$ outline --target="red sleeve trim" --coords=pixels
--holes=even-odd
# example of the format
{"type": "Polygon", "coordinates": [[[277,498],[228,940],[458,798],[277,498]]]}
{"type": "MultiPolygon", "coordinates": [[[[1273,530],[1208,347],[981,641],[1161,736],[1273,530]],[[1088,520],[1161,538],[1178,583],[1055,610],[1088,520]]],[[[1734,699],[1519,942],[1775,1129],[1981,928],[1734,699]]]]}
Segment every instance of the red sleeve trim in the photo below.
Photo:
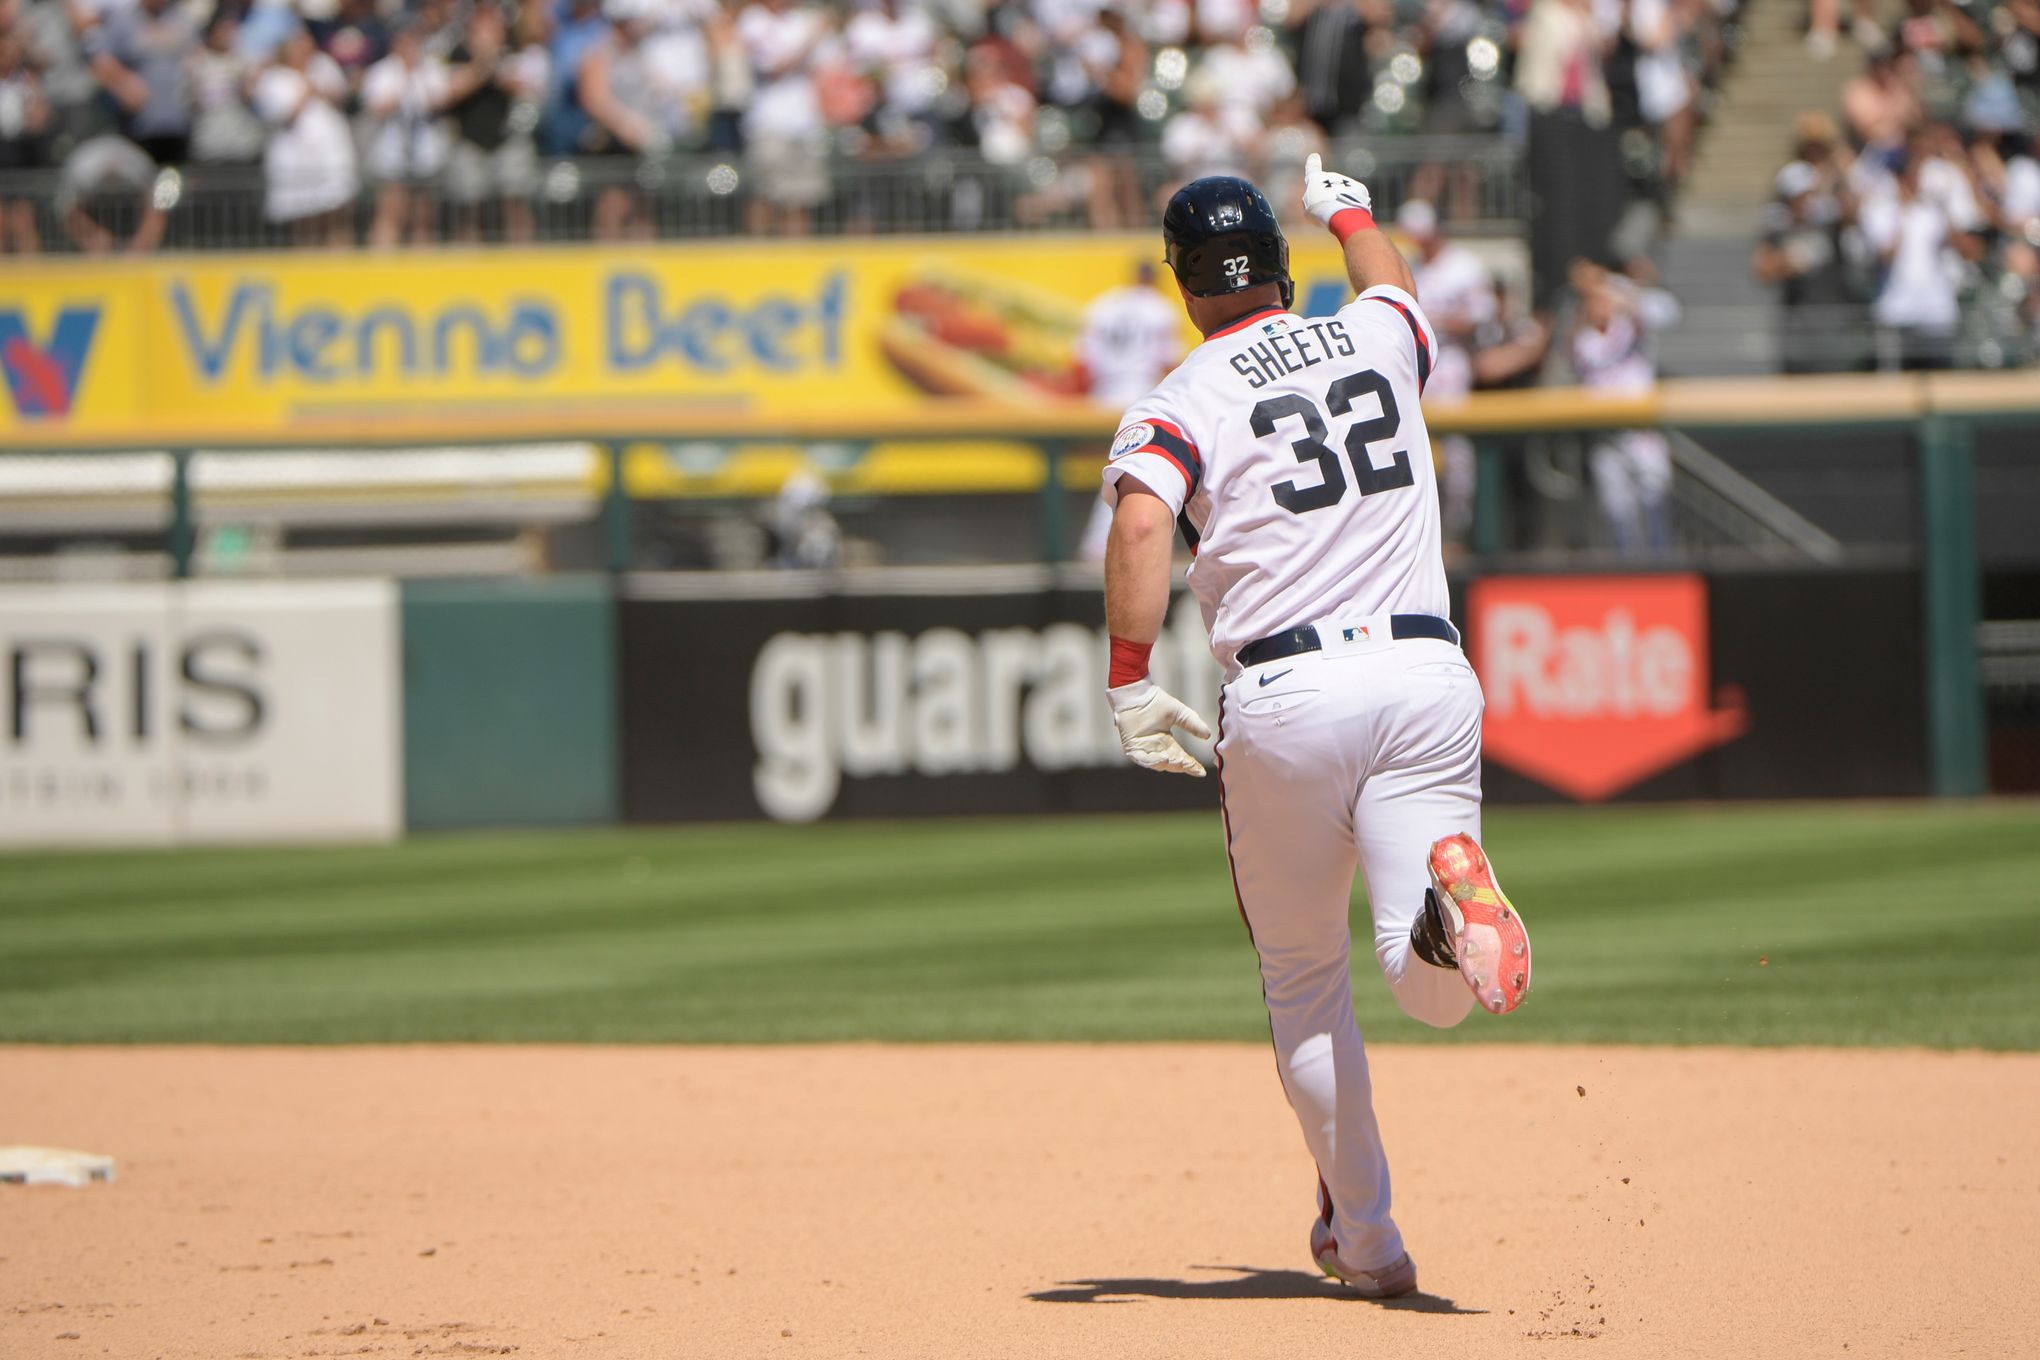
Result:
{"type": "Polygon", "coordinates": [[[1132,452],[1153,452],[1168,460],[1184,478],[1186,485],[1186,498],[1196,493],[1202,474],[1201,459],[1194,444],[1178,426],[1166,421],[1155,419],[1146,422],[1154,431],[1153,438],[1132,452]]]}
{"type": "Polygon", "coordinates": [[[1374,295],[1372,299],[1390,306],[1403,318],[1411,332],[1415,343],[1416,355],[1417,384],[1421,395],[1428,381],[1433,365],[1430,347],[1422,325],[1408,307],[1389,297],[1374,295]]]}

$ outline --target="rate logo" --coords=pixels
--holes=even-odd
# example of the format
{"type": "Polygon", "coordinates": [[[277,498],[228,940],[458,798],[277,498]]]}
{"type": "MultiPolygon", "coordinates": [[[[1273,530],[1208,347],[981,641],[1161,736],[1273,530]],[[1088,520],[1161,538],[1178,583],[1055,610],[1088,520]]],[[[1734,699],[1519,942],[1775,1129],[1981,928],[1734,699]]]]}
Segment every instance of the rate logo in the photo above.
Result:
{"type": "Polygon", "coordinates": [[[1483,737],[1485,756],[1582,801],[1604,800],[1662,771],[1744,734],[1749,724],[1740,693],[1730,688],[1710,697],[1706,581],[1695,574],[1618,577],[1530,577],[1482,579],[1468,589],[1469,624],[1487,703],[1483,737]]]}

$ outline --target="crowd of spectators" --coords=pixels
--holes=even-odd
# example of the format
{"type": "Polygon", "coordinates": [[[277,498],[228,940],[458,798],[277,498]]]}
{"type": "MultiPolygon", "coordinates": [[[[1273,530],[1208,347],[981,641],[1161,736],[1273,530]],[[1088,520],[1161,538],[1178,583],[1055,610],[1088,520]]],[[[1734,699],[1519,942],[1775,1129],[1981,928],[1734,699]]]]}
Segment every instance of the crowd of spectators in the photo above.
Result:
{"type": "MultiPolygon", "coordinates": [[[[1864,70],[1843,86],[1838,119],[1821,110],[1798,119],[1792,157],[1779,171],[1753,260],[1757,276],[1780,290],[1782,365],[1791,372],[2005,365],[2028,358],[2040,342],[2040,102],[2040,0],[1908,0],[1887,28],[1866,6],[1857,9],[1849,33],[1870,47],[1864,70]]],[[[1816,10],[1808,42],[1820,53],[1833,49],[1838,10],[1816,10]]]]}
{"type": "MultiPolygon", "coordinates": [[[[612,240],[651,233],[646,194],[675,154],[699,153],[727,168],[706,189],[740,196],[751,232],[800,233],[843,182],[834,168],[956,151],[991,167],[1019,220],[1057,215],[1104,229],[1147,222],[1173,182],[1220,170],[1256,175],[1283,202],[1306,153],[1349,134],[1517,132],[1531,111],[1572,110],[1589,123],[1648,127],[1665,179],[1684,174],[1699,95],[1721,60],[1721,26],[1735,0],[858,0],[825,6],[808,0],[0,0],[0,248],[36,249],[37,221],[10,171],[62,168],[65,228],[87,249],[113,244],[88,207],[96,194],[140,200],[143,224],[127,244],[152,240],[148,219],[167,199],[151,170],[176,169],[185,188],[260,173],[265,217],[304,243],[531,237],[534,203],[547,193],[586,194],[593,233],[612,240]]],[[[1473,211],[1468,167],[1439,163],[1411,188],[1450,216],[1473,211]]]]}

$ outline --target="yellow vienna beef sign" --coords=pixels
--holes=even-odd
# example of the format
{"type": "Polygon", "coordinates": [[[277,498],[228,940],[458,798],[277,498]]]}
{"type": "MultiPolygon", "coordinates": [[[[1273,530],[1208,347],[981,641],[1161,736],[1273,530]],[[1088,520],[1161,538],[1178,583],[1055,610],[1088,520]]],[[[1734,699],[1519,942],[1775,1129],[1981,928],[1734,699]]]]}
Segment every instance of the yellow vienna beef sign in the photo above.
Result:
{"type": "MultiPolygon", "coordinates": [[[[830,410],[878,415],[957,397],[1040,406],[1081,392],[1075,351],[1089,302],[1132,281],[1141,260],[1159,261],[1159,237],[1144,235],[945,238],[424,252],[167,256],[106,262],[41,261],[0,270],[0,363],[6,377],[0,435],[18,447],[61,433],[61,441],[261,437],[343,420],[355,428],[430,416],[439,430],[466,417],[527,415],[559,435],[579,414],[600,413],[610,425],[642,411],[661,429],[691,411],[772,416],[830,410]]],[[[1296,250],[1300,308],[1332,311],[1348,297],[1337,250],[1314,234],[1296,250]]]]}

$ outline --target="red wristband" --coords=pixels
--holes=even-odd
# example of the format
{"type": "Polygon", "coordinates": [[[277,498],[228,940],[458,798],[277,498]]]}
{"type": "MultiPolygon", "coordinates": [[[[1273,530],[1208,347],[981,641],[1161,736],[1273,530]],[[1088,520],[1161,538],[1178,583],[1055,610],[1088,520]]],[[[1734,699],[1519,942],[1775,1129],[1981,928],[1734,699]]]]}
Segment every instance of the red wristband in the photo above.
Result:
{"type": "Polygon", "coordinates": [[[1356,232],[1375,228],[1376,224],[1369,210],[1355,207],[1343,209],[1333,215],[1329,222],[1329,228],[1342,245],[1356,232]]]}
{"type": "Polygon", "coordinates": [[[1143,678],[1148,674],[1150,656],[1154,643],[1135,643],[1115,636],[1110,638],[1110,657],[1108,687],[1117,688],[1143,678]]]}

